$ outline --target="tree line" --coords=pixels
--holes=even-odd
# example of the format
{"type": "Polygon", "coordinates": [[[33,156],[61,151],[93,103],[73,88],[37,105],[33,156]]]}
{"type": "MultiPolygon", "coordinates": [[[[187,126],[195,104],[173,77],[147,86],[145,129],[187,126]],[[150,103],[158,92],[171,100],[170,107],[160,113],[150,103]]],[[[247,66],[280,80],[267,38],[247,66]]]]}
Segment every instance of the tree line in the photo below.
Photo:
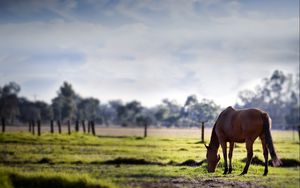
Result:
{"type": "MultiPolygon", "coordinates": [[[[85,98],[76,93],[70,83],[64,82],[57,92],[57,96],[53,98],[50,104],[43,101],[32,101],[24,97],[18,97],[21,88],[16,82],[11,82],[0,88],[0,115],[2,125],[11,124],[14,122],[28,123],[30,131],[37,125],[43,123],[50,123],[52,132],[55,123],[61,133],[61,124],[67,125],[69,134],[73,128],[76,132],[82,127],[83,131],[95,132],[95,124],[101,124],[105,126],[117,125],[125,127],[140,126],[173,127],[199,127],[202,122],[208,122],[211,126],[221,110],[221,107],[212,100],[204,99],[198,100],[196,95],[192,95],[188,96],[183,106],[173,100],[167,99],[162,100],[161,104],[153,107],[144,107],[140,102],[135,100],[126,102],[119,100],[112,100],[102,104],[100,100],[92,97],[85,98]]],[[[254,107],[263,109],[269,113],[273,120],[273,127],[278,128],[291,128],[299,123],[299,75],[295,78],[290,74],[285,74],[281,71],[276,70],[270,77],[263,79],[262,84],[258,85],[254,91],[250,90],[240,91],[238,97],[239,101],[234,106],[237,108],[247,108],[254,107]]],[[[1,129],[5,129],[4,125],[1,129]]]]}
{"type": "Polygon", "coordinates": [[[271,76],[263,79],[259,86],[258,84],[254,90],[244,90],[239,92],[238,96],[239,102],[235,106],[238,108],[250,108],[254,107],[262,109],[269,113],[272,120],[272,127],[278,129],[290,129],[300,126],[300,112],[299,89],[299,75],[285,74],[282,71],[276,70],[271,74],[271,76]]]}

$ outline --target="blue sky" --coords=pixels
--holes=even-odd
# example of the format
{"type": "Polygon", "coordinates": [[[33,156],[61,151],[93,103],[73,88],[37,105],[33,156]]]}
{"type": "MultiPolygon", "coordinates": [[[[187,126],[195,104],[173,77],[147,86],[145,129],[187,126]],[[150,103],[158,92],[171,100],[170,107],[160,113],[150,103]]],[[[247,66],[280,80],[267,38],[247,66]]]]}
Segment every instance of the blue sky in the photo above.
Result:
{"type": "Polygon", "coordinates": [[[212,99],[223,106],[232,105],[237,101],[237,92],[244,89],[254,89],[261,79],[269,75],[277,68],[287,73],[299,73],[299,0],[278,1],[274,0],[246,0],[242,1],[202,0],[103,0],[69,1],[51,0],[40,1],[2,0],[0,6],[0,86],[14,80],[22,86],[21,94],[32,100],[35,94],[38,99],[51,101],[63,81],[67,81],[73,84],[74,89],[81,95],[85,97],[91,96],[99,98],[103,103],[111,99],[121,99],[125,101],[136,99],[148,106],[156,105],[164,98],[176,99],[181,104],[189,94],[195,94],[200,98],[212,99]]]}

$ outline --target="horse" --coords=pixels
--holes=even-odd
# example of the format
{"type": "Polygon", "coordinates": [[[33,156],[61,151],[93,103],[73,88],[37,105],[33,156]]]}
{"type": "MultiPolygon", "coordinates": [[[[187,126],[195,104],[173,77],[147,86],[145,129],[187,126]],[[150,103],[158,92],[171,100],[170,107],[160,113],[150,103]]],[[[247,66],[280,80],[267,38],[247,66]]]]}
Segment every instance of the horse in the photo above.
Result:
{"type": "Polygon", "coordinates": [[[232,158],[234,146],[234,143],[246,143],[247,157],[246,164],[241,174],[241,175],[247,174],[249,166],[251,162],[253,155],[253,144],[258,136],[261,140],[263,151],[264,161],[264,176],[268,175],[268,152],[269,150],[272,160],[273,166],[279,166],[282,164],[276,152],[274,147],[270,130],[271,128],[271,119],[267,113],[259,109],[249,109],[237,110],[230,106],[220,113],[220,114],[216,121],[212,130],[211,137],[209,145],[205,145],[207,152],[206,156],[208,165],[207,168],[208,172],[214,172],[220,160],[220,156],[218,152],[220,144],[223,152],[224,162],[224,174],[230,174],[232,171],[232,158]],[[229,169],[227,162],[227,142],[229,142],[229,155],[228,153],[229,161],[229,169]]]}

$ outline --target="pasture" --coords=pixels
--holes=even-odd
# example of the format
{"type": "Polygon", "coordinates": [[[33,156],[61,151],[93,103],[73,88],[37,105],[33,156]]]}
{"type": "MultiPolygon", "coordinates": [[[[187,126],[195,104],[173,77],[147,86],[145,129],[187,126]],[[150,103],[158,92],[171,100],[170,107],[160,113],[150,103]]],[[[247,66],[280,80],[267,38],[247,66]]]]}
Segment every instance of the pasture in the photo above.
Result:
{"type": "MultiPolygon", "coordinates": [[[[272,131],[274,143],[279,156],[283,159],[283,167],[276,168],[270,167],[268,176],[262,176],[264,168],[260,163],[263,158],[261,143],[258,138],[254,145],[254,159],[247,175],[239,176],[244,166],[243,160],[246,156],[246,150],[243,144],[237,144],[234,150],[233,159],[233,173],[229,175],[223,175],[223,156],[215,173],[207,173],[205,160],[206,150],[203,144],[199,143],[200,135],[200,129],[149,129],[149,137],[142,138],[142,129],[100,128],[96,130],[98,137],[82,133],[62,134],[52,134],[45,132],[39,137],[30,133],[16,129],[0,134],[0,187],[110,187],[207,187],[211,186],[220,187],[299,187],[299,156],[299,143],[298,136],[290,131],[272,131]]],[[[210,135],[210,130],[206,130],[205,139],[208,143],[210,135]]]]}

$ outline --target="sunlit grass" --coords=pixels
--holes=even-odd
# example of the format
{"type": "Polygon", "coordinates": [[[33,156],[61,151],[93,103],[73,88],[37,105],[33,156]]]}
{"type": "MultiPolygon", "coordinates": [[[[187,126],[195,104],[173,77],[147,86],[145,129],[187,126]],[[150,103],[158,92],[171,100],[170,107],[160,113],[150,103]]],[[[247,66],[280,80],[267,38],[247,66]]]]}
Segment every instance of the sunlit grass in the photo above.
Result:
{"type": "MultiPolygon", "coordinates": [[[[11,174],[15,174],[19,179],[30,182],[45,178],[45,182],[50,181],[64,181],[73,183],[76,182],[84,187],[103,186],[118,186],[122,187],[132,181],[158,181],[164,177],[181,177],[195,179],[207,179],[211,178],[216,179],[243,181],[275,187],[299,187],[299,167],[283,168],[276,168],[270,167],[268,177],[262,177],[264,166],[251,165],[247,176],[239,176],[245,164],[240,161],[247,156],[244,144],[237,144],[233,156],[233,174],[224,176],[223,177],[222,160],[217,169],[216,173],[207,173],[205,163],[198,167],[180,166],[175,165],[191,159],[199,162],[205,159],[206,150],[203,144],[199,144],[198,138],[180,138],[170,137],[170,138],[154,136],[146,138],[132,136],[128,137],[91,136],[78,133],[73,133],[72,135],[62,134],[52,134],[46,133],[39,137],[26,133],[6,133],[0,135],[0,163],[1,177],[6,184],[0,187],[12,185],[8,183],[11,178],[11,174]],[[105,161],[113,160],[118,158],[131,159],[142,159],[150,163],[158,162],[159,165],[105,165],[105,161]],[[57,177],[62,177],[62,179],[57,179],[57,177]]],[[[278,131],[274,131],[273,137],[278,154],[282,158],[299,160],[299,144],[291,137],[290,132],[278,131]]],[[[259,138],[254,145],[254,155],[263,161],[262,148],[259,138]]]]}

